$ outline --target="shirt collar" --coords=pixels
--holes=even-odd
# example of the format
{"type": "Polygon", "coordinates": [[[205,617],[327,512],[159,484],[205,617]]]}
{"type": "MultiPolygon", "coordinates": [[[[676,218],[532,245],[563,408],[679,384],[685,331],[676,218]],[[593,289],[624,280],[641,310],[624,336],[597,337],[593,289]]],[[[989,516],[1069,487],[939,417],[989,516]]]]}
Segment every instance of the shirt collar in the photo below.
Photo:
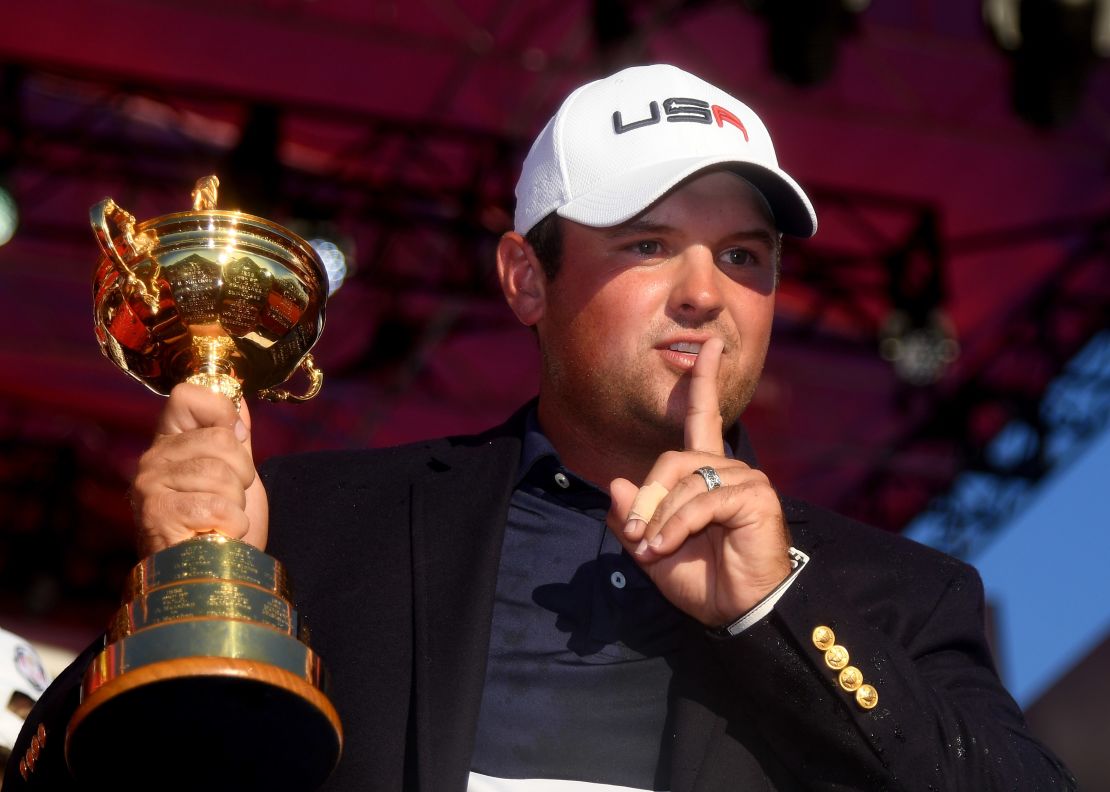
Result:
{"type": "MultiPolygon", "coordinates": [[[[584,483],[588,483],[563,466],[556,450],[543,432],[539,424],[537,407],[534,403],[527,412],[525,418],[521,457],[515,477],[514,486],[519,486],[537,464],[542,461],[553,467],[565,469],[567,474],[573,476],[584,483]]],[[[726,438],[724,442],[725,457],[735,458],[731,445],[726,438]]],[[[746,436],[742,436],[741,442],[746,441],[746,436]]],[[[747,458],[741,457],[747,463],[747,458]]]]}
{"type": "Polygon", "coordinates": [[[550,441],[542,431],[538,422],[538,412],[534,403],[526,414],[521,449],[521,456],[516,476],[515,484],[519,485],[523,479],[540,460],[549,458],[553,460],[556,465],[561,465],[558,455],[550,441]]]}

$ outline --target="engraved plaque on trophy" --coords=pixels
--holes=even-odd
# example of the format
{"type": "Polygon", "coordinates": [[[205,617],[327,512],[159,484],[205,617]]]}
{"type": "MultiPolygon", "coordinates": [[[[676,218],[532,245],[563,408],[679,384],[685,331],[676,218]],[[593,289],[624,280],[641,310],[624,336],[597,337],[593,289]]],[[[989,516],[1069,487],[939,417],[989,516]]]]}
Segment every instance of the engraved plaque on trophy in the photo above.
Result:
{"type": "MultiPolygon", "coordinates": [[[[297,613],[282,564],[248,544],[208,532],[151,555],[132,569],[122,605],[106,631],[105,646],[84,673],[80,703],[66,731],[66,759],[76,778],[118,789],[196,790],[315,789],[329,776],[342,750],[342,727],[327,693],[324,665],[310,647],[304,619],[297,613]]],[[[321,261],[307,242],[283,227],[247,213],[215,209],[219,181],[211,175],[197,182],[192,209],[140,222],[107,198],[90,209],[90,220],[102,252],[94,280],[95,333],[105,355],[128,374],[162,395],[184,380],[207,387],[238,403],[243,392],[272,400],[306,400],[319,392],[322,376],[308,352],[321,333],[328,282],[321,261]],[[308,391],[298,395],[278,387],[299,370],[308,376],[308,391]]]]}

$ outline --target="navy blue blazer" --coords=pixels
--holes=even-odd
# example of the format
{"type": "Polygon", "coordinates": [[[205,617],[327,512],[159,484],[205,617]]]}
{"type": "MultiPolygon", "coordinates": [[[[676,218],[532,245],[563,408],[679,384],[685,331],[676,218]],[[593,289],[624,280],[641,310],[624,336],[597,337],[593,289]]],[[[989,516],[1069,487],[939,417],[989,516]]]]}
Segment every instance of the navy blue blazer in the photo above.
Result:
{"type": "MultiPolygon", "coordinates": [[[[727,790],[1056,790],[1076,787],[1064,765],[1029,735],[1020,710],[997,678],[985,637],[983,587],[973,567],[922,546],[792,499],[782,499],[794,544],[813,559],[767,617],[736,637],[720,638],[692,622],[668,692],[673,731],[671,792],[723,792],[727,790]],[[815,627],[829,626],[878,695],[878,706],[866,710],[840,684],[812,639],[815,627]]],[[[482,692],[496,573],[521,436],[519,417],[484,434],[371,451],[323,452],[274,458],[262,468],[271,504],[270,552],[289,568],[299,609],[312,620],[312,643],[332,672],[332,697],[345,727],[344,755],[324,788],[331,792],[386,791],[465,792],[482,692]]],[[[61,735],[77,701],[78,677],[98,647],[90,647],[44,695],[19,738],[4,790],[75,788],[66,780],[61,735]],[[41,722],[49,735],[27,783],[14,768],[41,722]]]]}

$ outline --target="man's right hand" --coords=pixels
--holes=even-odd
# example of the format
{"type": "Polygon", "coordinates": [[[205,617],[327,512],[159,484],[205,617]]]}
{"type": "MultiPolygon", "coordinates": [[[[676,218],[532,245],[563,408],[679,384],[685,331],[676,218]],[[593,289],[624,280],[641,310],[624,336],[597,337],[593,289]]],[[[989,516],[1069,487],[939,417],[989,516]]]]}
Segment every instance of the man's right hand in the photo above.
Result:
{"type": "Polygon", "coordinates": [[[250,416],[244,400],[238,413],[229,399],[197,385],[181,384],[174,388],[159,421],[154,443],[140,460],[132,488],[132,503],[139,534],[139,552],[145,556],[200,534],[215,531],[265,550],[269,514],[266,494],[254,466],[250,441],[250,416]]]}

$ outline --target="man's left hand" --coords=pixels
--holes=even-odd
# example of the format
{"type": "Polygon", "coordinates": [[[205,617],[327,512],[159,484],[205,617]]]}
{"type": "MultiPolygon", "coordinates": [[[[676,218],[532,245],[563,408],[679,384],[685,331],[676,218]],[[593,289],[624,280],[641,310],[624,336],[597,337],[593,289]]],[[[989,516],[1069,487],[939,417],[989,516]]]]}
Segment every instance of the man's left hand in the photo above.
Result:
{"type": "Polygon", "coordinates": [[[607,520],[608,526],[670,602],[708,627],[718,627],[732,623],[755,606],[792,572],[787,550],[791,542],[777,495],[766,476],[742,462],[725,457],[717,385],[723,342],[713,338],[703,344],[691,374],[685,429],[685,450],[662,453],[646,478],[643,489],[663,487],[668,491],[647,522],[630,513],[640,488],[626,479],[616,478],[610,485],[612,504],[607,520]],[[713,467],[720,476],[721,486],[710,491],[698,468],[713,467]]]}

